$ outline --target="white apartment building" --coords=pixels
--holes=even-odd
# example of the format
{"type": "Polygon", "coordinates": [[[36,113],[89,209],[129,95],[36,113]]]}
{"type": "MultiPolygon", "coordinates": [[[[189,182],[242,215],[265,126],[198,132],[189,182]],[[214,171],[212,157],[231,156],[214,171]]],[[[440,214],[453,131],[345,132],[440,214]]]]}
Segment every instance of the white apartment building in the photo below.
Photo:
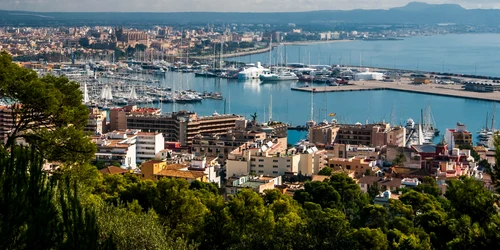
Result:
{"type": "Polygon", "coordinates": [[[191,162],[189,166],[189,170],[196,171],[203,171],[203,172],[207,177],[207,182],[213,183],[217,185],[217,187],[221,188],[221,181],[220,176],[216,173],[216,168],[220,168],[220,166],[218,165],[214,165],[214,163],[207,164],[207,158],[205,157],[194,157],[191,162]]]}
{"type": "Polygon", "coordinates": [[[118,131],[107,133],[108,134],[93,137],[93,141],[97,146],[97,151],[95,155],[95,162],[104,162],[109,163],[120,162],[120,167],[130,169],[134,169],[137,167],[136,162],[136,137],[137,131],[131,130],[125,131],[118,131]]]}
{"type": "Polygon", "coordinates": [[[163,150],[164,150],[164,138],[162,133],[152,132],[137,132],[137,155],[136,160],[138,164],[145,161],[154,159],[156,158],[156,154],[163,150]]]}

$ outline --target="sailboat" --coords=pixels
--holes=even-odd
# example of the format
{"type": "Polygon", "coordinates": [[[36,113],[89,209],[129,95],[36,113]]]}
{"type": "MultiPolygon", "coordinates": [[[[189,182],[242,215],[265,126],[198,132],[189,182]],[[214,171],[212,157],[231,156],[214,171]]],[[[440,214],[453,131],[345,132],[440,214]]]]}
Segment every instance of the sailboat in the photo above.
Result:
{"type": "Polygon", "coordinates": [[[421,110],[422,131],[426,142],[432,142],[432,141],[440,132],[437,128],[435,120],[431,110],[431,108],[429,104],[428,106],[425,110],[421,110]]]}

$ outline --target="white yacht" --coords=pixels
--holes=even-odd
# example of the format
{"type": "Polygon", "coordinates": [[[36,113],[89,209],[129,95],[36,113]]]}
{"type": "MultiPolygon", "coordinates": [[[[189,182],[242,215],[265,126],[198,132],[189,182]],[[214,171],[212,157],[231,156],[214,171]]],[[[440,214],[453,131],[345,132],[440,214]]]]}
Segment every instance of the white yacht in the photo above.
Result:
{"type": "Polygon", "coordinates": [[[261,66],[260,62],[259,61],[256,66],[254,65],[247,65],[251,67],[249,67],[245,68],[245,69],[238,73],[238,80],[244,80],[255,79],[259,79],[260,75],[266,73],[270,73],[270,70],[265,68],[261,66]]]}
{"type": "Polygon", "coordinates": [[[288,71],[278,71],[277,73],[273,73],[261,74],[260,76],[260,80],[265,81],[277,81],[294,80],[298,80],[298,78],[296,74],[292,72],[288,71]]]}

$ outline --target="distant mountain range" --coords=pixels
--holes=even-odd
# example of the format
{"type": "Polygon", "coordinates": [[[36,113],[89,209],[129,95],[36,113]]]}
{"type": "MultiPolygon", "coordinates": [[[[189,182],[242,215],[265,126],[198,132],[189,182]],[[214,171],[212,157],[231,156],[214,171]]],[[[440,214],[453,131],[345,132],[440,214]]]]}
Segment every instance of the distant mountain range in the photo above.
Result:
{"type": "Polygon", "coordinates": [[[304,24],[332,22],[383,24],[426,24],[449,23],[472,25],[500,26],[500,10],[494,9],[465,9],[456,4],[429,4],[418,2],[412,2],[405,6],[386,10],[351,10],[347,11],[331,10],[285,13],[203,12],[142,13],[118,12],[38,12],[16,11],[0,11],[0,25],[104,25],[117,25],[178,24],[197,23],[201,24],[212,23],[255,23],[284,24],[289,23],[304,24]]]}

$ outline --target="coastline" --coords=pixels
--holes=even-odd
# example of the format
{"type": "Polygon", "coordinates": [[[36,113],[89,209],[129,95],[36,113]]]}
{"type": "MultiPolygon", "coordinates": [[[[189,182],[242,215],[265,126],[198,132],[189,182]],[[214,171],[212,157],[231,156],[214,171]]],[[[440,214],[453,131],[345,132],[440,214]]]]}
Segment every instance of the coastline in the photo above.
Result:
{"type": "MultiPolygon", "coordinates": [[[[313,41],[308,41],[286,42],[282,42],[277,44],[273,44],[273,48],[282,45],[304,45],[315,44],[332,43],[351,42],[356,40],[315,40],[313,41]]],[[[266,48],[262,48],[245,51],[234,52],[226,54],[223,55],[222,58],[232,58],[236,57],[249,55],[258,54],[269,52],[270,48],[268,47],[264,47],[266,48]]],[[[220,56],[208,55],[204,56],[194,56],[190,58],[199,59],[209,59],[220,58],[220,56]]]]}

